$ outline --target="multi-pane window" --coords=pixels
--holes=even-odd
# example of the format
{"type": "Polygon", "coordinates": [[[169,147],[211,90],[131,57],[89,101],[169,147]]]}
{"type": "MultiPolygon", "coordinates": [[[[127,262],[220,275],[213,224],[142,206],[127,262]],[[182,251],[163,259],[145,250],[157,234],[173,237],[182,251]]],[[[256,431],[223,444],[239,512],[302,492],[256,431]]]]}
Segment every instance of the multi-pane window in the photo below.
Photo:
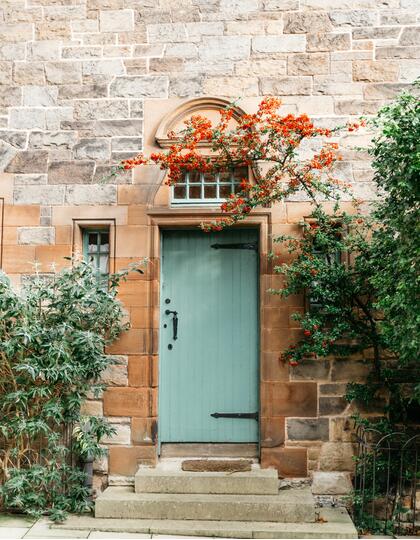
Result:
{"type": "Polygon", "coordinates": [[[242,189],[240,185],[243,179],[248,179],[248,167],[236,167],[231,171],[212,173],[204,173],[196,171],[186,171],[183,176],[182,180],[172,187],[172,204],[212,204],[221,202],[227,198],[232,194],[237,193],[242,189]]]}
{"type": "Polygon", "coordinates": [[[110,247],[110,236],[108,227],[103,229],[85,229],[83,232],[83,251],[85,260],[91,265],[96,275],[98,280],[106,284],[108,279],[109,271],[110,247]]]}
{"type": "MultiPolygon", "coordinates": [[[[312,248],[312,252],[315,257],[323,259],[331,264],[331,265],[341,263],[341,251],[339,250],[334,251],[328,254],[318,245],[317,245],[315,241],[312,248]]],[[[310,292],[309,297],[309,308],[312,312],[318,310],[322,307],[319,299],[314,294],[310,292]]],[[[315,279],[313,282],[313,286],[317,286],[317,282],[315,279]]]]}

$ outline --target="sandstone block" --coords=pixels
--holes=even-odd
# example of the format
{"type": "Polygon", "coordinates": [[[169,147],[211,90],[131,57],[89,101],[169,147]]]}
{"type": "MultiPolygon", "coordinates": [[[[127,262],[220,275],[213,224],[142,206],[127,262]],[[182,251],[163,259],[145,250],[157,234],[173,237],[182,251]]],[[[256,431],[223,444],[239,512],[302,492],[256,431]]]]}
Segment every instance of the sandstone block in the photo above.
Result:
{"type": "Polygon", "coordinates": [[[23,89],[23,105],[31,107],[47,107],[56,105],[57,100],[58,96],[58,88],[51,86],[24,86],[23,89]]]}
{"type": "Polygon", "coordinates": [[[122,445],[129,445],[131,442],[131,428],[129,424],[122,424],[110,423],[110,425],[116,429],[116,433],[108,437],[104,436],[101,440],[101,444],[122,445]]]}
{"type": "Polygon", "coordinates": [[[87,183],[91,181],[94,170],[94,161],[79,161],[77,162],[70,160],[69,161],[51,162],[48,168],[48,180],[49,184],[74,184],[72,183],[80,184],[87,183]]]}
{"type": "Polygon", "coordinates": [[[14,147],[7,143],[1,140],[0,141],[0,171],[4,171],[14,157],[17,151],[14,147]]]}
{"type": "Polygon", "coordinates": [[[220,0],[220,9],[224,11],[232,11],[235,13],[246,13],[254,11],[258,11],[259,7],[259,3],[258,0],[220,0]]]}
{"type": "Polygon", "coordinates": [[[37,85],[45,83],[45,78],[44,67],[43,63],[37,62],[23,62],[14,64],[13,77],[15,83],[22,85],[27,85],[32,84],[37,85]]]}
{"type": "Polygon", "coordinates": [[[1,44],[0,42],[0,59],[5,60],[17,61],[21,60],[25,60],[25,43],[11,43],[1,44]]]}
{"type": "Polygon", "coordinates": [[[184,42],[188,41],[188,37],[186,27],[184,23],[161,23],[157,24],[147,24],[147,31],[150,43],[165,43],[184,42]]]}
{"type": "Polygon", "coordinates": [[[309,54],[296,54],[288,56],[287,69],[288,75],[308,75],[325,74],[329,72],[329,67],[330,63],[328,54],[324,53],[313,53],[309,54]]]}
{"type": "Polygon", "coordinates": [[[0,132],[0,141],[3,141],[9,145],[15,148],[21,149],[25,148],[26,144],[26,134],[19,131],[9,131],[4,130],[0,132]]]}
{"type": "MultiPolygon", "coordinates": [[[[81,159],[104,160],[108,159],[110,154],[110,145],[109,140],[92,138],[88,138],[86,139],[82,139],[74,146],[73,150],[75,159],[81,159]]],[[[89,174],[92,174],[93,170],[87,172],[89,178],[90,178],[89,174]]],[[[85,183],[84,179],[81,183],[85,183]]]]}
{"type": "Polygon", "coordinates": [[[311,441],[316,440],[329,441],[329,420],[324,418],[287,418],[287,435],[289,440],[309,440],[311,441]]]}
{"type": "Polygon", "coordinates": [[[329,16],[331,21],[334,26],[374,26],[377,22],[378,15],[376,11],[371,10],[357,9],[350,10],[334,10],[329,12],[329,16]]]}
{"type": "Polygon", "coordinates": [[[102,55],[102,51],[101,47],[97,46],[89,46],[83,47],[77,46],[79,47],[64,47],[62,50],[62,57],[67,59],[87,59],[100,57],[102,55]]]}
{"type": "Polygon", "coordinates": [[[93,83],[95,84],[73,85],[63,85],[59,86],[59,99],[76,99],[99,98],[103,98],[107,96],[107,84],[93,83]]]}
{"type": "Polygon", "coordinates": [[[350,474],[346,472],[330,472],[314,471],[312,478],[312,493],[315,495],[350,495],[353,489],[350,474]]]}
{"type": "MultiPolygon", "coordinates": [[[[158,59],[150,59],[149,68],[151,73],[171,71],[177,71],[182,68],[183,64],[181,59],[174,59],[174,62],[169,62],[165,59],[160,58],[158,59]]],[[[128,58],[124,60],[124,65],[126,70],[126,74],[130,76],[133,75],[145,75],[147,72],[147,60],[144,58],[136,58],[134,59],[128,58]]]]}
{"type": "Polygon", "coordinates": [[[128,382],[128,360],[126,356],[116,356],[112,358],[114,358],[117,363],[109,365],[101,374],[101,381],[109,386],[127,386],[128,382]]]}
{"type": "Polygon", "coordinates": [[[379,99],[392,99],[402,91],[411,89],[413,87],[406,83],[386,83],[382,84],[374,84],[366,85],[363,92],[364,98],[369,100],[372,99],[376,100],[379,99]]]}
{"type": "Polygon", "coordinates": [[[27,44],[28,56],[28,60],[35,61],[43,61],[58,60],[60,57],[60,50],[61,42],[48,40],[49,41],[39,41],[31,42],[27,44]]]}
{"type": "Polygon", "coordinates": [[[257,78],[243,77],[212,77],[205,80],[203,86],[204,93],[211,95],[219,95],[235,97],[236,96],[259,96],[258,80],[257,78]]]}
{"type": "MultiPolygon", "coordinates": [[[[166,58],[162,58],[150,59],[149,64],[150,72],[163,72],[161,73],[170,72],[176,72],[183,71],[184,64],[181,58],[166,58]]],[[[126,61],[125,64],[129,73],[130,71],[130,61],[126,61]]],[[[142,66],[143,72],[146,72],[147,68],[142,66]]],[[[145,63],[145,59],[141,61],[145,63]]]]}
{"type": "Polygon", "coordinates": [[[307,36],[307,51],[329,51],[346,50],[350,49],[351,45],[351,38],[350,33],[346,32],[347,33],[309,33],[307,36]]]}
{"type": "Polygon", "coordinates": [[[19,186],[15,187],[13,195],[14,199],[14,204],[21,204],[28,205],[33,204],[49,206],[50,205],[59,205],[64,203],[64,192],[65,190],[64,186],[37,186],[33,185],[31,186],[19,186]]]}
{"type": "Polygon", "coordinates": [[[144,446],[113,446],[109,448],[109,473],[113,475],[134,476],[140,464],[154,465],[156,461],[156,450],[154,446],[146,445],[144,446]]]}
{"type": "MultiPolygon", "coordinates": [[[[226,27],[225,31],[227,35],[264,35],[266,31],[265,28],[265,21],[262,20],[260,21],[253,19],[252,20],[242,21],[228,21],[225,23],[226,27]]],[[[282,20],[280,22],[282,27],[283,25],[282,20]]],[[[269,32],[272,33],[278,33],[276,32],[269,32]]]]}
{"type": "Polygon", "coordinates": [[[111,139],[111,147],[112,151],[120,151],[124,152],[127,151],[140,152],[142,149],[142,137],[116,137],[111,139]]]}
{"type": "Polygon", "coordinates": [[[371,363],[363,359],[335,358],[332,368],[331,377],[331,381],[359,382],[364,381],[370,372],[371,370],[371,363]]]}
{"type": "Polygon", "coordinates": [[[54,84],[80,84],[82,81],[82,77],[81,64],[78,62],[67,62],[46,62],[45,67],[46,78],[49,83],[54,84]]]}
{"type": "Polygon", "coordinates": [[[331,431],[330,434],[330,438],[332,442],[351,442],[353,435],[353,429],[354,422],[351,418],[347,417],[338,417],[330,419],[330,427],[331,431]]]}
{"type": "Polygon", "coordinates": [[[47,170],[48,153],[45,151],[23,151],[16,154],[16,155],[6,168],[6,172],[19,173],[45,173],[47,170]]]}
{"type": "Polygon", "coordinates": [[[357,81],[374,82],[378,82],[387,81],[391,82],[397,80],[399,71],[399,67],[397,63],[388,60],[366,61],[362,60],[353,62],[353,80],[357,81]]]}
{"type": "Polygon", "coordinates": [[[103,416],[103,406],[102,401],[96,400],[86,400],[82,405],[81,411],[83,415],[92,416],[103,416]]]}
{"type": "Polygon", "coordinates": [[[69,39],[71,38],[70,21],[61,20],[51,21],[36,22],[35,31],[35,38],[38,40],[58,40],[69,39]]]}
{"type": "Polygon", "coordinates": [[[104,413],[108,416],[138,416],[147,417],[149,413],[150,397],[150,390],[146,388],[132,388],[128,387],[122,388],[117,387],[113,388],[108,388],[104,394],[104,413]]]}
{"type": "Polygon", "coordinates": [[[18,227],[17,234],[18,232],[18,244],[27,245],[47,245],[55,243],[55,227],[18,227]]]}
{"type": "Polygon", "coordinates": [[[297,366],[290,368],[290,375],[292,380],[312,380],[316,381],[328,379],[330,371],[330,364],[329,360],[321,358],[322,359],[302,359],[297,366]]]}
{"type": "Polygon", "coordinates": [[[98,60],[84,61],[82,64],[82,72],[84,76],[95,75],[108,75],[112,77],[115,76],[120,76],[125,74],[125,69],[123,63],[121,59],[116,58],[114,59],[98,60]]]}
{"type": "Polygon", "coordinates": [[[262,448],[261,453],[261,466],[264,468],[273,467],[277,469],[280,478],[289,477],[307,477],[307,452],[306,448],[296,448],[278,447],[276,448],[262,448]]]}
{"type": "Polygon", "coordinates": [[[28,147],[38,149],[48,149],[52,150],[59,149],[71,149],[75,143],[78,135],[74,132],[60,131],[34,131],[30,133],[29,138],[28,147]]]}
{"type": "Polygon", "coordinates": [[[306,37],[303,35],[293,35],[273,36],[259,36],[252,39],[252,51],[256,53],[277,53],[300,52],[304,52],[306,45],[306,37]]]}
{"type": "Polygon", "coordinates": [[[327,416],[328,415],[338,415],[343,413],[348,406],[348,402],[344,398],[339,396],[336,397],[330,396],[326,397],[319,397],[319,414],[327,416]]]}
{"type": "MultiPolygon", "coordinates": [[[[162,57],[164,53],[165,49],[165,44],[153,43],[155,44],[138,44],[134,46],[133,57],[162,57]]],[[[177,47],[179,44],[168,44],[166,47],[166,51],[171,50],[172,47],[177,47]]],[[[183,43],[179,46],[192,46],[195,50],[196,46],[195,45],[187,43],[183,43]]],[[[186,56],[182,54],[180,55],[176,53],[171,56],[186,56]]]]}
{"type": "MultiPolygon", "coordinates": [[[[196,44],[188,42],[189,43],[175,43],[166,45],[165,52],[165,57],[170,57],[181,58],[185,60],[194,59],[198,57],[198,48],[196,44]]],[[[138,55],[137,53],[139,46],[135,48],[134,56],[145,56],[145,54],[141,54],[142,50],[140,48],[138,55]]],[[[162,57],[163,55],[163,49],[161,54],[157,54],[156,50],[156,54],[151,56],[162,57]]]]}
{"type": "Polygon", "coordinates": [[[299,0],[263,0],[263,9],[267,11],[290,11],[299,9],[299,0]]]}
{"type": "Polygon", "coordinates": [[[327,383],[323,384],[320,384],[319,388],[322,395],[343,396],[346,392],[346,384],[344,383],[327,383]]]}
{"type": "Polygon", "coordinates": [[[411,45],[418,46],[420,42],[420,26],[412,26],[410,27],[403,28],[399,41],[399,44],[403,46],[411,45]]]}
{"type": "Polygon", "coordinates": [[[46,127],[47,130],[60,130],[62,126],[62,123],[73,120],[73,107],[56,107],[54,108],[49,108],[45,109],[46,127]]]}
{"type": "Polygon", "coordinates": [[[130,31],[134,30],[134,11],[130,9],[124,9],[122,10],[114,10],[100,11],[99,16],[99,26],[101,32],[121,32],[130,31]]]}
{"type": "Polygon", "coordinates": [[[132,49],[130,45],[109,45],[111,46],[107,46],[103,47],[103,56],[108,57],[128,57],[132,56],[132,49]]]}
{"type": "Polygon", "coordinates": [[[24,42],[32,39],[33,33],[33,24],[29,23],[21,22],[23,23],[9,24],[0,24],[0,43],[8,43],[6,42],[15,43],[24,42]]]}
{"type": "Polygon", "coordinates": [[[25,185],[45,185],[47,182],[47,174],[16,174],[14,177],[14,186],[25,185]]]}
{"type": "Polygon", "coordinates": [[[198,22],[194,22],[186,23],[186,28],[189,41],[201,41],[202,36],[212,36],[223,35],[224,31],[224,26],[223,22],[198,22]]]}
{"type": "Polygon", "coordinates": [[[204,61],[227,60],[241,60],[248,57],[250,53],[250,38],[242,36],[218,36],[212,37],[205,36],[198,48],[200,59],[204,61]]]}
{"type": "Polygon", "coordinates": [[[285,438],[285,417],[272,417],[270,418],[261,418],[261,422],[260,426],[261,432],[261,447],[271,448],[279,446],[284,444],[285,438]]]}
{"type": "Polygon", "coordinates": [[[73,32],[78,33],[95,33],[99,31],[99,23],[98,19],[90,19],[85,18],[78,20],[71,20],[71,28],[73,32]]]}
{"type": "Polygon", "coordinates": [[[246,77],[261,76],[265,76],[269,73],[275,72],[278,75],[286,75],[287,60],[261,59],[250,59],[244,61],[235,63],[235,75],[246,77]]]}
{"type": "Polygon", "coordinates": [[[267,382],[261,384],[262,406],[261,416],[265,417],[284,416],[292,416],[313,417],[317,415],[317,384],[306,382],[293,382],[289,383],[277,382],[267,382]]]}
{"type": "Polygon", "coordinates": [[[297,76],[295,77],[262,77],[260,80],[260,87],[263,95],[307,95],[311,93],[311,77],[305,76],[297,76]]]}
{"type": "Polygon", "coordinates": [[[353,472],[355,465],[353,457],[354,457],[354,449],[352,443],[334,442],[327,442],[322,445],[320,456],[320,471],[344,471],[353,472]]]}
{"type": "Polygon", "coordinates": [[[406,46],[408,47],[400,46],[394,47],[376,47],[376,59],[420,59],[420,46],[406,46]]]}
{"type": "Polygon", "coordinates": [[[17,106],[21,104],[22,94],[21,88],[14,86],[5,85],[0,87],[0,106],[3,107],[17,106]]]}
{"type": "Polygon", "coordinates": [[[352,36],[354,40],[363,40],[370,39],[368,40],[379,39],[392,39],[398,37],[401,31],[401,29],[397,27],[385,27],[379,26],[377,27],[357,28],[352,31],[352,36]]]}
{"type": "Polygon", "coordinates": [[[110,90],[111,97],[127,97],[140,98],[144,97],[159,98],[166,98],[168,93],[168,78],[165,76],[154,76],[134,76],[118,77],[111,83],[110,90]]]}
{"type": "Polygon", "coordinates": [[[98,204],[109,205],[117,203],[117,187],[114,185],[103,185],[93,184],[91,185],[68,185],[66,189],[65,200],[67,204],[76,205],[96,205],[98,204]]]}
{"type": "Polygon", "coordinates": [[[12,62],[0,61],[0,83],[1,85],[8,84],[12,84],[12,62]]]}
{"type": "Polygon", "coordinates": [[[417,60],[402,60],[400,63],[400,80],[407,82],[412,82],[416,80],[420,75],[420,62],[417,60]]]}
{"type": "Polygon", "coordinates": [[[94,135],[99,136],[132,136],[137,137],[142,135],[143,129],[143,124],[142,120],[132,119],[128,120],[104,120],[96,121],[94,125],[94,135]]]}
{"type": "Polygon", "coordinates": [[[150,444],[155,442],[157,433],[157,421],[153,418],[141,418],[133,417],[131,423],[131,430],[132,440],[133,444],[150,444]]]}
{"type": "Polygon", "coordinates": [[[329,32],[332,28],[331,23],[327,13],[324,11],[309,11],[305,12],[285,13],[284,20],[284,33],[292,33],[303,34],[311,32],[329,32]]]}

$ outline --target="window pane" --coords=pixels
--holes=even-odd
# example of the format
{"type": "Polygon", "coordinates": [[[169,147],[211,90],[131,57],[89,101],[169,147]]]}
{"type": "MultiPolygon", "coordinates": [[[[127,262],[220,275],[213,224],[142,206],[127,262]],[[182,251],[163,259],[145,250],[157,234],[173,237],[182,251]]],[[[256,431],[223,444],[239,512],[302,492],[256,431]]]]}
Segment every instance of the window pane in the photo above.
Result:
{"type": "Polygon", "coordinates": [[[217,196],[216,189],[216,185],[212,185],[214,186],[205,186],[204,189],[204,198],[209,199],[214,198],[214,200],[217,196]]]}
{"type": "Polygon", "coordinates": [[[174,186],[174,199],[185,199],[186,197],[186,186],[179,185],[175,185],[177,186],[174,186]]]}
{"type": "Polygon", "coordinates": [[[201,197],[201,186],[190,186],[189,191],[189,198],[192,199],[200,199],[201,197]]]}
{"type": "Polygon", "coordinates": [[[229,171],[221,171],[219,174],[219,181],[222,182],[230,182],[231,180],[231,172],[229,171]]]}
{"type": "Polygon", "coordinates": [[[100,251],[103,252],[109,253],[109,233],[105,232],[100,234],[100,251]]]}
{"type": "Polygon", "coordinates": [[[200,183],[201,181],[201,173],[197,171],[190,171],[189,174],[189,182],[192,183],[200,183]]]}
{"type": "Polygon", "coordinates": [[[231,185],[221,185],[220,188],[220,198],[224,198],[224,199],[229,197],[231,193],[231,185]]]}
{"type": "Polygon", "coordinates": [[[101,273],[108,273],[109,269],[109,256],[107,255],[100,255],[99,260],[99,269],[101,273]]]}
{"type": "Polygon", "coordinates": [[[88,252],[91,253],[95,252],[97,251],[98,235],[97,233],[89,233],[88,236],[88,252]]]}
{"type": "Polygon", "coordinates": [[[216,182],[217,177],[216,176],[216,175],[209,173],[204,173],[203,176],[204,182],[207,183],[212,183],[216,182]]]}
{"type": "Polygon", "coordinates": [[[248,179],[248,168],[246,167],[239,167],[235,168],[233,175],[235,183],[239,183],[243,180],[241,179],[248,179]]]}

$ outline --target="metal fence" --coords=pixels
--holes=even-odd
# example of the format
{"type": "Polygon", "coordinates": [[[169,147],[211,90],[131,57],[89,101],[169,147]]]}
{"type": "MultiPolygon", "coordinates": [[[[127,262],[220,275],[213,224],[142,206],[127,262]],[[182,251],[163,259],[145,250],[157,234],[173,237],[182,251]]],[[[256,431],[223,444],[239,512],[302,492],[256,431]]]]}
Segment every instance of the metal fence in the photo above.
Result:
{"type": "Polygon", "coordinates": [[[356,430],[357,450],[353,518],[359,529],[366,532],[377,532],[394,535],[416,535],[420,530],[420,434],[409,436],[404,433],[395,432],[385,435],[377,430],[360,426],[356,430]]]}

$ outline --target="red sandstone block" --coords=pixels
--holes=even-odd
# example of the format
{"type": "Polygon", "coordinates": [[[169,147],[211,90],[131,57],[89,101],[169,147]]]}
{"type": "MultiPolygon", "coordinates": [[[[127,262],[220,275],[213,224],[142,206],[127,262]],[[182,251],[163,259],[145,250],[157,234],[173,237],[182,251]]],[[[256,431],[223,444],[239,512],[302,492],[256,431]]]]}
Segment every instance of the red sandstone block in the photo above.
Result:
{"type": "Polygon", "coordinates": [[[133,476],[137,471],[139,464],[155,465],[157,457],[156,446],[145,445],[143,446],[132,446],[128,447],[120,446],[109,446],[109,473],[112,475],[133,476]]]}
{"type": "Polygon", "coordinates": [[[307,448],[291,448],[279,447],[277,448],[262,448],[261,453],[261,466],[264,468],[273,467],[278,470],[279,477],[307,477],[307,448]]]}
{"type": "Polygon", "coordinates": [[[104,392],[103,402],[104,404],[104,416],[134,416],[147,417],[151,413],[149,413],[151,405],[151,394],[149,389],[145,388],[115,387],[109,388],[104,392]]]}
{"type": "Polygon", "coordinates": [[[285,417],[276,417],[266,418],[262,417],[260,426],[261,432],[261,446],[268,448],[276,447],[284,444],[285,438],[285,417]]]}
{"type": "Polygon", "coordinates": [[[313,417],[317,416],[317,384],[310,382],[292,382],[288,383],[278,382],[263,382],[261,386],[262,417],[284,416],[313,417]]]}

